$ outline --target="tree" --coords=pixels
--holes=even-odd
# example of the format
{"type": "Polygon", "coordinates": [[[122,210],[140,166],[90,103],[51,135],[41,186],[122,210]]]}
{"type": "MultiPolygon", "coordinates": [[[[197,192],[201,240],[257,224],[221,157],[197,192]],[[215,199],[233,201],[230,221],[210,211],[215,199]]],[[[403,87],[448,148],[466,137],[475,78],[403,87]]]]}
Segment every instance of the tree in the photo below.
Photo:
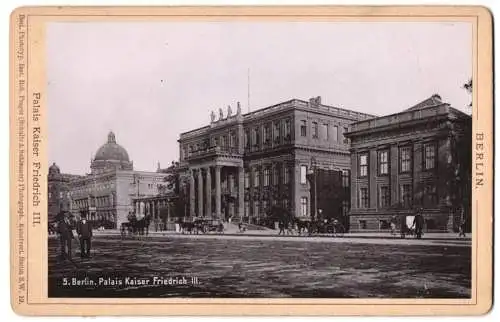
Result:
{"type": "Polygon", "coordinates": [[[171,166],[165,169],[161,170],[166,175],[163,179],[164,184],[158,185],[158,192],[160,195],[164,195],[171,194],[173,202],[172,213],[174,217],[183,217],[186,215],[185,212],[187,201],[187,196],[185,188],[181,183],[181,177],[179,163],[172,161],[171,166]]]}

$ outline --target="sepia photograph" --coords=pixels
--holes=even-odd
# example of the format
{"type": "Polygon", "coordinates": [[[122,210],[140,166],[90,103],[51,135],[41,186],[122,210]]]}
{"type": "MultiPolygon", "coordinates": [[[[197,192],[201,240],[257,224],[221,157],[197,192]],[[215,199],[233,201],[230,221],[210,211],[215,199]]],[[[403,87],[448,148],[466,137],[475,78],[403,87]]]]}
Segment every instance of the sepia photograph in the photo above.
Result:
{"type": "Polygon", "coordinates": [[[48,170],[47,174],[48,238],[48,298],[324,298],[471,299],[472,285],[472,156],[473,24],[466,22],[400,22],[264,21],[74,22],[48,22],[46,29],[48,170]]]}

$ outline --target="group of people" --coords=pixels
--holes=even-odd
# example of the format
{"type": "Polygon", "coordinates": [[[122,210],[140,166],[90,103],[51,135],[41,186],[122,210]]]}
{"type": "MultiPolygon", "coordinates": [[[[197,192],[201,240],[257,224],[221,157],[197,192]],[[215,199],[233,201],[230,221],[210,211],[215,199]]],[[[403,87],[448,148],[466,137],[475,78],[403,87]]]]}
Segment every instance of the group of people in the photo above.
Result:
{"type": "MultiPolygon", "coordinates": [[[[72,242],[75,238],[73,231],[73,224],[70,218],[69,213],[64,213],[64,214],[57,224],[57,231],[59,235],[60,243],[61,254],[61,258],[72,260],[72,242]]],[[[93,235],[91,223],[87,221],[85,217],[82,217],[76,224],[76,232],[78,236],[78,240],[80,244],[80,256],[83,258],[90,258],[91,240],[93,235]]]]}

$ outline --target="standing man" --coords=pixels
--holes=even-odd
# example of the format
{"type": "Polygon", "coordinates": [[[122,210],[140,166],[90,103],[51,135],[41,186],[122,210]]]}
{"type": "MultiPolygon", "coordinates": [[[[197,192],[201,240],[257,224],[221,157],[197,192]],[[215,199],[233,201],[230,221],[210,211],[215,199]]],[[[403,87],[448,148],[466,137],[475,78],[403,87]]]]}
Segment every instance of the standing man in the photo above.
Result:
{"type": "Polygon", "coordinates": [[[424,220],[422,214],[422,208],[419,208],[417,211],[416,215],[415,215],[413,224],[415,227],[416,238],[419,239],[421,239],[423,230],[424,220]]]}
{"type": "Polygon", "coordinates": [[[61,245],[61,256],[63,259],[67,257],[70,261],[72,257],[71,242],[74,237],[71,223],[69,219],[69,212],[64,212],[62,218],[58,225],[58,229],[61,245]]]}
{"type": "Polygon", "coordinates": [[[87,222],[85,217],[82,217],[81,221],[78,223],[77,227],[77,231],[80,242],[80,254],[82,258],[86,257],[90,257],[91,242],[92,234],[92,227],[90,223],[91,222],[87,222]]]}

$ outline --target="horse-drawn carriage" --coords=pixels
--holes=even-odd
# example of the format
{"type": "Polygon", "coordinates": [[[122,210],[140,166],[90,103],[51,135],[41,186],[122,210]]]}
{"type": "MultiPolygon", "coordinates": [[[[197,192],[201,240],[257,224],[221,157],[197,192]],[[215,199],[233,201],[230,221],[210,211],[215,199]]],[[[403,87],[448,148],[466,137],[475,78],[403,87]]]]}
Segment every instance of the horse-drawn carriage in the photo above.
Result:
{"type": "Polygon", "coordinates": [[[128,222],[123,222],[120,227],[120,232],[122,237],[133,235],[149,235],[150,216],[148,215],[142,216],[138,218],[134,213],[129,213],[128,222]]]}
{"type": "Polygon", "coordinates": [[[197,234],[201,233],[205,234],[210,233],[215,233],[222,234],[224,231],[224,226],[221,220],[215,219],[198,218],[194,218],[189,221],[184,221],[180,223],[181,231],[184,234],[197,234]]]}
{"type": "Polygon", "coordinates": [[[326,219],[322,220],[313,220],[309,218],[295,218],[295,226],[296,224],[298,234],[302,236],[308,235],[309,236],[315,235],[320,236],[343,237],[345,232],[345,228],[339,221],[335,219],[331,220],[326,219]]]}

